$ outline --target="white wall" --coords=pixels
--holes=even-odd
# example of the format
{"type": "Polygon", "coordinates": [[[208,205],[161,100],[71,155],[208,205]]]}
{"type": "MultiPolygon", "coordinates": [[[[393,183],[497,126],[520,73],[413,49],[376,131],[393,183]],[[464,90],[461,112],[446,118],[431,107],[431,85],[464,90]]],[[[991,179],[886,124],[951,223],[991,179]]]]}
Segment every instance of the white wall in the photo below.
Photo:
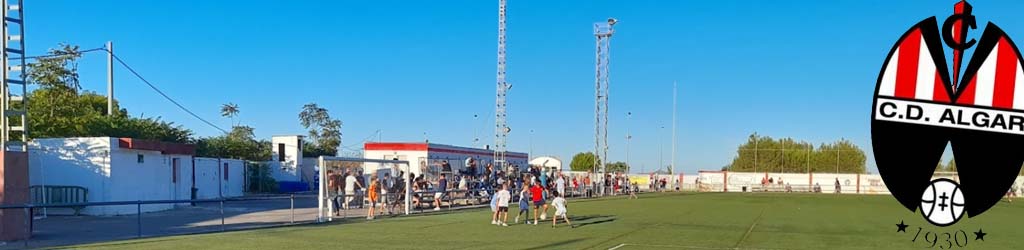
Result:
{"type": "Polygon", "coordinates": [[[303,164],[301,154],[301,146],[302,136],[294,135],[289,136],[272,136],[272,159],[270,163],[271,176],[277,181],[293,181],[295,182],[302,181],[299,167],[303,164]],[[282,143],[284,150],[284,158],[280,159],[280,150],[282,143]]]}
{"type": "MultiPolygon", "coordinates": [[[[30,142],[29,159],[29,173],[30,185],[56,185],[79,186],[86,188],[89,192],[87,197],[89,201],[108,201],[110,197],[107,191],[112,184],[110,179],[111,171],[107,156],[112,139],[103,137],[102,138],[36,139],[30,142]]],[[[83,212],[87,214],[102,214],[101,207],[87,207],[83,212]]]]}
{"type": "MultiPolygon", "coordinates": [[[[379,159],[390,160],[397,158],[400,160],[405,160],[410,162],[409,166],[399,166],[400,171],[404,171],[407,176],[410,172],[418,175],[422,174],[421,167],[425,168],[425,166],[421,166],[420,160],[426,160],[427,155],[427,151],[421,151],[411,150],[407,151],[385,150],[365,150],[364,153],[363,158],[372,159],[379,159]]],[[[381,164],[375,163],[364,163],[364,173],[373,173],[381,168],[381,164]]]]}
{"type": "Polygon", "coordinates": [[[197,199],[210,199],[222,197],[237,197],[243,195],[243,187],[244,179],[243,166],[244,162],[240,160],[208,158],[196,157],[195,159],[197,199]],[[224,174],[224,165],[228,164],[228,171],[224,174]],[[223,176],[227,176],[226,181],[223,176]]]}
{"type": "MultiPolygon", "coordinates": [[[[118,138],[102,137],[92,138],[68,138],[36,139],[31,143],[30,158],[30,185],[61,185],[80,186],[88,189],[88,198],[89,202],[188,199],[191,193],[191,155],[165,155],[157,151],[125,149],[119,148],[118,138]],[[172,180],[172,163],[176,157],[179,162],[176,184],[172,180]],[[143,162],[138,162],[138,155],[143,155],[143,162]]],[[[138,208],[134,205],[98,206],[87,207],[81,212],[93,215],[107,215],[134,214],[138,208]]],[[[141,206],[143,212],[159,211],[174,208],[173,204],[153,204],[141,206]]]]}

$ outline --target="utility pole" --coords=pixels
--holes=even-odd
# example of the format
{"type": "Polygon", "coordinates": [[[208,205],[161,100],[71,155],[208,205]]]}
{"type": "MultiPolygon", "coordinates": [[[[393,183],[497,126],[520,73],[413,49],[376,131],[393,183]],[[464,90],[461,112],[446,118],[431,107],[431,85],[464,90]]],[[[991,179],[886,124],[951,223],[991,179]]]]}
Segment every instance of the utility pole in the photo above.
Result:
{"type": "Polygon", "coordinates": [[[661,136],[665,127],[661,126],[658,131],[659,131],[659,137],[658,135],[659,141],[659,164],[656,169],[660,169],[660,167],[664,167],[663,160],[663,136],[661,136]]]}
{"type": "Polygon", "coordinates": [[[479,139],[478,130],[476,125],[480,125],[477,122],[478,115],[474,114],[473,117],[473,123],[471,124],[474,124],[473,129],[474,135],[472,144],[474,148],[477,148],[478,147],[479,139]]]}
{"type": "Polygon", "coordinates": [[[677,117],[676,119],[677,113],[677,84],[674,80],[673,85],[673,120],[672,143],[672,151],[671,174],[675,174],[676,154],[676,146],[677,142],[676,131],[677,117]]]}
{"type": "Polygon", "coordinates": [[[631,136],[629,128],[629,121],[631,117],[631,112],[627,112],[626,127],[626,161],[627,169],[626,173],[628,174],[630,169],[631,169],[630,160],[630,146],[631,136]]]}
{"type": "Polygon", "coordinates": [[[113,100],[114,99],[113,84],[114,79],[113,72],[113,50],[112,41],[108,41],[106,44],[106,49],[108,53],[107,59],[107,115],[111,117],[114,113],[114,109],[113,100]]]}
{"type": "Polygon", "coordinates": [[[530,148],[528,149],[530,150],[529,154],[532,158],[533,154],[533,146],[532,139],[534,131],[532,128],[530,131],[529,144],[530,148]]]}

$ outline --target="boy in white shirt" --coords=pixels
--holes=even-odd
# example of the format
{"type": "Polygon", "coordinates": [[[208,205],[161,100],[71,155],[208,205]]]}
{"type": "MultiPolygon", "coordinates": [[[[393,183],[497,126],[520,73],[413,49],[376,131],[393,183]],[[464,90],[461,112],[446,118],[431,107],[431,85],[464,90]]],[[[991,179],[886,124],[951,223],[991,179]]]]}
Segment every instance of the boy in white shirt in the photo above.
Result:
{"type": "Polygon", "coordinates": [[[497,206],[497,210],[494,215],[495,223],[493,223],[497,225],[497,219],[503,215],[502,220],[500,224],[502,226],[507,226],[508,208],[509,203],[511,198],[511,194],[508,190],[508,185],[506,184],[502,185],[502,189],[496,193],[497,206]]]}
{"type": "Polygon", "coordinates": [[[568,219],[567,214],[566,201],[562,194],[556,191],[555,194],[556,198],[552,202],[552,204],[556,209],[554,216],[552,218],[552,228],[554,228],[557,223],[558,216],[561,216],[564,220],[571,228],[575,228],[568,219]]]}

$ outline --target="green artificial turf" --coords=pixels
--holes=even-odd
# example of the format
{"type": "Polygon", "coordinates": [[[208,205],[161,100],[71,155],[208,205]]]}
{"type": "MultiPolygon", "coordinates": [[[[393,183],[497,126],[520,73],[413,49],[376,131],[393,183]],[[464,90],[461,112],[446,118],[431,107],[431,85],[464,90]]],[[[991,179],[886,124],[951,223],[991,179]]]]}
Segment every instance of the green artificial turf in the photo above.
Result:
{"type": "MultiPolygon", "coordinates": [[[[623,196],[593,200],[569,200],[569,215],[578,228],[572,228],[560,223],[557,228],[551,228],[550,219],[539,225],[511,224],[507,227],[490,225],[490,209],[464,210],[443,214],[376,219],[372,221],[354,219],[344,222],[209,234],[164,237],[76,246],[85,249],[341,249],[611,249],[827,249],[946,249],[949,244],[954,249],[1021,249],[1024,245],[1024,220],[1020,216],[1024,209],[1024,201],[1010,203],[1002,202],[978,218],[963,218],[958,224],[942,228],[930,225],[919,214],[905,210],[889,195],[775,194],[760,193],[678,193],[641,195],[639,200],[628,200],[623,196]],[[967,240],[960,236],[960,241],[965,247],[957,247],[953,237],[948,243],[943,232],[955,237],[958,230],[963,230],[967,240]],[[986,234],[984,241],[975,240],[974,232],[981,228],[986,234]],[[905,232],[897,232],[897,225],[901,220],[910,225],[905,232]],[[928,231],[940,233],[931,237],[928,231]],[[934,238],[934,247],[928,241],[934,238]]],[[[515,205],[510,211],[513,215],[518,212],[515,205]]]]}

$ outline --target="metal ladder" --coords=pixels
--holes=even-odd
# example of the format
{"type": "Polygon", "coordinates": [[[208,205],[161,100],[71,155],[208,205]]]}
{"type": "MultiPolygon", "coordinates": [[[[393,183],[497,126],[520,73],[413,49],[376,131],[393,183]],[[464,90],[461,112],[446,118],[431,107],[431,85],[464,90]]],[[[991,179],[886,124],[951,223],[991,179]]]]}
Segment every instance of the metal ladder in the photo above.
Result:
{"type": "Polygon", "coordinates": [[[0,142],[3,146],[3,150],[27,152],[28,131],[27,126],[27,105],[26,60],[24,36],[24,21],[23,0],[0,0],[0,5],[3,9],[2,14],[3,20],[2,33],[4,37],[2,41],[3,52],[2,56],[3,66],[2,85],[2,94],[0,104],[0,117],[2,129],[0,133],[0,142]]]}

